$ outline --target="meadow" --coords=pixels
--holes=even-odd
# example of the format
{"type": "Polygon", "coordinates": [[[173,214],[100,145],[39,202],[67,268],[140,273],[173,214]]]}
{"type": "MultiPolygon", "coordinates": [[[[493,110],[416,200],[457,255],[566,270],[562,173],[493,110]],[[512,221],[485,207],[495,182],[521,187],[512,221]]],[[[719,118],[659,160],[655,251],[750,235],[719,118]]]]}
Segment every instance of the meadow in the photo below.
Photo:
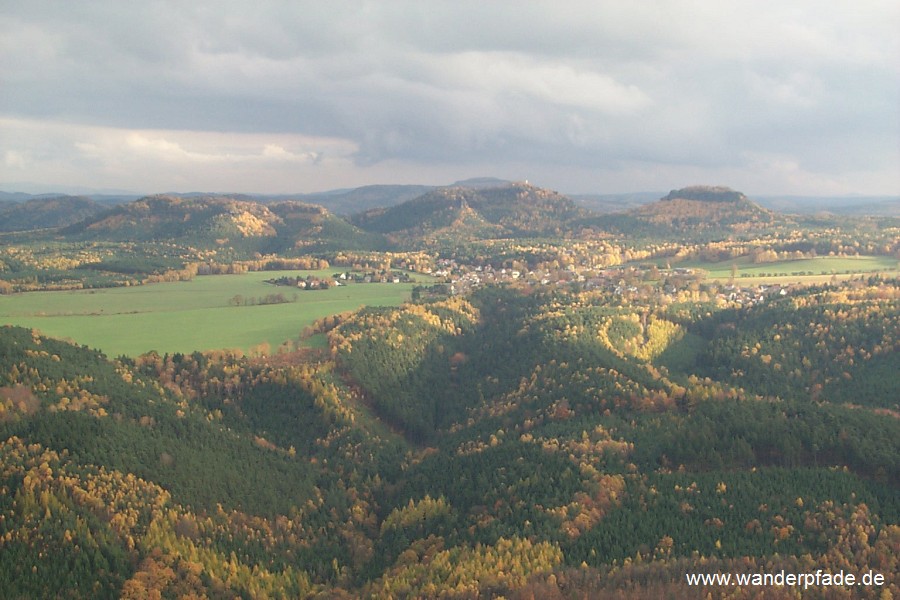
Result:
{"type": "Polygon", "coordinates": [[[286,341],[296,341],[301,331],[319,318],[365,306],[398,305],[407,300],[415,283],[384,283],[354,284],[322,290],[305,291],[268,284],[265,280],[283,276],[330,276],[336,269],[323,271],[271,271],[197,277],[191,281],[153,284],[141,286],[59,292],[35,292],[0,297],[0,323],[33,328],[48,336],[65,339],[100,350],[110,356],[135,356],[153,350],[163,353],[229,348],[250,351],[265,343],[274,349],[286,341]],[[280,293],[288,301],[280,304],[254,304],[249,301],[280,293]],[[234,297],[242,297],[248,303],[235,306],[234,297]]]}
{"type": "Polygon", "coordinates": [[[809,259],[785,260],[762,263],[754,263],[747,257],[711,263],[695,261],[679,263],[678,266],[700,269],[706,272],[707,278],[717,280],[729,280],[732,276],[733,265],[737,270],[735,276],[740,283],[750,284],[767,283],[783,283],[799,281],[809,283],[826,282],[834,276],[839,279],[866,273],[896,273],[898,269],[898,259],[884,256],[824,256],[809,259]]]}

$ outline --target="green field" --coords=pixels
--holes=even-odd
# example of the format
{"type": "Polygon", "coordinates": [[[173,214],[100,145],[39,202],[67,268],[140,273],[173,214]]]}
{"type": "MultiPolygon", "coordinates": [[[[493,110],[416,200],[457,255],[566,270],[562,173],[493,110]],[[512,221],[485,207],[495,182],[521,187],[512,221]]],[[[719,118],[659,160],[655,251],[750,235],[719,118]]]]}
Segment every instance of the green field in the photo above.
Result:
{"type": "MultiPolygon", "coordinates": [[[[408,299],[414,284],[356,284],[315,291],[302,291],[266,284],[264,280],[287,275],[331,275],[332,269],[325,271],[256,272],[239,275],[219,275],[198,277],[191,281],[118,288],[64,292],[35,292],[0,297],[0,323],[34,328],[49,336],[67,339],[101,350],[110,356],[134,356],[153,350],[161,353],[230,348],[246,351],[262,343],[269,343],[273,349],[285,341],[297,339],[300,332],[317,318],[365,306],[397,305],[408,299]],[[289,302],[282,304],[234,306],[231,300],[238,295],[246,299],[253,299],[282,293],[289,302]]],[[[428,278],[416,275],[420,282],[428,278]]]]}
{"type": "Polygon", "coordinates": [[[797,281],[827,281],[833,275],[841,276],[868,273],[896,273],[898,269],[898,260],[890,257],[879,256],[832,257],[828,256],[809,259],[789,260],[755,264],[747,257],[740,257],[736,259],[711,263],[696,261],[686,261],[676,266],[699,269],[705,271],[709,279],[726,280],[732,278],[732,265],[737,267],[736,282],[755,283],[797,281]]]}

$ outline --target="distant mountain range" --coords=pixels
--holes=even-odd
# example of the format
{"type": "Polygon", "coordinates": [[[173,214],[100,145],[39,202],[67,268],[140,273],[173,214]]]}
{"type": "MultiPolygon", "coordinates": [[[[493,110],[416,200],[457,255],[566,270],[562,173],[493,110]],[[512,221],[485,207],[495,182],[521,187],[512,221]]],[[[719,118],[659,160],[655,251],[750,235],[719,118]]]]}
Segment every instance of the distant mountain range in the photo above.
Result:
{"type": "MultiPolygon", "coordinates": [[[[353,215],[377,208],[388,208],[416,198],[434,190],[445,188],[465,188],[475,190],[498,188],[512,184],[509,180],[490,177],[480,177],[458,181],[446,186],[383,184],[306,193],[272,195],[258,194],[216,194],[205,192],[192,192],[186,193],[170,192],[163,194],[185,198],[219,196],[268,203],[276,203],[290,200],[323,206],[336,215],[353,215]]],[[[790,214],[818,214],[886,216],[900,216],[900,196],[818,196],[772,195],[754,197],[754,201],[766,208],[790,214]]],[[[620,213],[655,201],[665,194],[659,191],[611,194],[567,194],[578,206],[600,213],[620,213]]],[[[112,206],[137,200],[146,196],[140,194],[80,193],[74,195],[55,193],[36,194],[0,191],[0,217],[15,204],[31,201],[75,197],[90,200],[102,206],[112,206]]]]}
{"type": "Polygon", "coordinates": [[[770,209],[788,213],[815,215],[881,216],[900,217],[900,196],[855,196],[833,197],[781,196],[766,196],[757,199],[760,204],[770,209]]]}
{"type": "Polygon", "coordinates": [[[644,236],[718,235],[758,230],[794,222],[784,213],[862,216],[900,216],[900,199],[820,199],[780,197],[754,202],[741,193],[726,187],[694,186],[675,190],[661,197],[658,193],[571,197],[525,183],[486,178],[479,178],[444,187],[405,185],[381,185],[304,195],[272,196],[189,194],[166,194],[135,199],[105,197],[98,200],[89,197],[0,193],[0,232],[61,228],[64,234],[88,238],[126,240],[185,240],[217,246],[228,244],[274,252],[303,247],[310,251],[341,247],[379,249],[477,239],[576,235],[592,230],[616,234],[644,236]]]}
{"type": "MultiPolygon", "coordinates": [[[[572,199],[552,191],[521,183],[488,187],[484,181],[481,188],[456,187],[436,188],[390,207],[370,209],[347,218],[336,215],[325,207],[300,201],[269,198],[264,203],[246,196],[168,195],[150,196],[108,208],[91,203],[92,209],[87,216],[73,214],[66,220],[56,219],[61,234],[82,239],[117,241],[176,241],[202,247],[230,246],[262,252],[281,252],[293,250],[317,251],[344,249],[386,249],[392,247],[489,238],[558,235],[567,234],[570,224],[590,216],[590,211],[577,206],[572,199]]],[[[375,190],[376,196],[388,190],[375,190]]],[[[46,200],[30,200],[37,203],[50,202],[46,200]]]]}

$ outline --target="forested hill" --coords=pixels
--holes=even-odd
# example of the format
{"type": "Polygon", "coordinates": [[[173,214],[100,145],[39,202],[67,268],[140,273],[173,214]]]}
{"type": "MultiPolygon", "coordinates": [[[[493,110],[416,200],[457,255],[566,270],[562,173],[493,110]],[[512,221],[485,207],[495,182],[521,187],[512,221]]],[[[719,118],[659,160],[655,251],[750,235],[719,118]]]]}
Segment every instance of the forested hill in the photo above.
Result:
{"type": "Polygon", "coordinates": [[[446,236],[462,240],[494,237],[502,233],[502,229],[487,221],[472,208],[470,204],[477,196],[477,191],[463,188],[442,188],[403,203],[387,208],[374,209],[351,217],[351,222],[367,231],[392,235],[396,239],[402,238],[409,242],[413,242],[430,237],[446,236]]]}
{"type": "Polygon", "coordinates": [[[88,198],[76,196],[63,196],[54,196],[33,198],[21,203],[15,202],[7,202],[0,204],[0,231],[27,231],[37,229],[62,227],[68,225],[73,224],[98,214],[105,210],[104,206],[88,198]]]}
{"type": "Polygon", "coordinates": [[[667,195],[661,199],[661,202],[686,201],[702,202],[707,203],[729,203],[733,205],[741,205],[746,208],[750,202],[744,194],[723,186],[690,186],[682,189],[673,190],[667,195]]]}
{"type": "MultiPolygon", "coordinates": [[[[344,219],[321,206],[295,200],[259,201],[241,195],[162,195],[146,197],[106,209],[87,199],[68,198],[35,200],[3,210],[0,228],[22,230],[32,227],[63,227],[56,233],[63,238],[84,241],[164,242],[205,249],[232,249],[237,256],[255,252],[303,254],[344,250],[404,250],[450,246],[485,239],[553,237],[573,238],[591,234],[647,237],[708,239],[730,235],[759,233],[794,223],[791,219],[763,208],[729,188],[696,186],[673,191],[657,202],[617,214],[597,214],[577,205],[570,197],[525,183],[486,182],[476,187],[439,187],[393,206],[371,209],[344,219]]],[[[384,194],[411,194],[419,188],[407,186],[398,191],[389,186],[387,191],[370,190],[374,198],[385,198],[384,194]]]]}
{"type": "Polygon", "coordinates": [[[431,239],[454,237],[459,240],[485,238],[548,235],[560,235],[567,231],[572,222],[589,214],[587,210],[577,207],[571,199],[555,192],[523,183],[512,183],[493,187],[481,187],[477,189],[462,187],[441,188],[425,194],[418,198],[387,208],[371,210],[354,216],[352,222],[365,230],[390,234],[398,238],[413,242],[431,239]]]}
{"type": "Polygon", "coordinates": [[[275,225],[278,219],[268,208],[256,202],[226,197],[183,197],[168,195],[148,197],[114,207],[103,213],[67,228],[62,233],[69,235],[81,234],[100,239],[129,240],[141,241],[148,240],[191,238],[199,241],[217,237],[255,237],[272,236],[276,234],[275,225]]]}
{"type": "Polygon", "coordinates": [[[309,250],[323,250],[339,248],[376,248],[385,244],[378,236],[367,235],[320,206],[294,201],[286,201],[264,204],[242,197],[220,196],[189,196],[160,195],[148,197],[116,206],[62,230],[60,234],[78,239],[113,241],[167,241],[195,247],[231,248],[269,252],[289,252],[298,248],[309,250]]]}
{"type": "Polygon", "coordinates": [[[589,223],[603,230],[647,237],[703,237],[768,231],[774,227],[787,225],[792,222],[790,218],[764,208],[749,199],[742,193],[726,187],[692,186],[673,191],[656,202],[635,208],[625,213],[605,215],[591,219],[589,223]]]}

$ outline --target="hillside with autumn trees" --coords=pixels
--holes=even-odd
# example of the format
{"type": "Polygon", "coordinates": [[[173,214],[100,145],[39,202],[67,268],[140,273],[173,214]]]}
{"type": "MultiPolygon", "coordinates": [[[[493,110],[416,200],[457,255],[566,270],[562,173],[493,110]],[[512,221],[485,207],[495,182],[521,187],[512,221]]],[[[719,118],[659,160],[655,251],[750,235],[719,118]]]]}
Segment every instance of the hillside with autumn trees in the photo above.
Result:
{"type": "MultiPolygon", "coordinates": [[[[37,297],[64,303],[74,289],[87,304],[107,287],[133,287],[149,296],[193,279],[219,274],[227,292],[218,309],[263,320],[271,307],[298,312],[279,346],[117,355],[13,325],[0,326],[0,597],[5,598],[882,598],[900,597],[900,225],[896,219],[779,214],[726,187],[690,186],[622,213],[594,214],[560,193],[525,184],[488,180],[439,188],[411,186],[360,191],[362,212],[344,217],[297,197],[149,196],[110,207],[58,202],[47,204],[60,218],[54,227],[0,234],[0,303],[37,297]],[[883,586],[779,588],[686,585],[686,573],[803,573],[815,571],[883,574],[883,586]],[[409,284],[392,305],[358,306],[302,321],[299,301],[321,302],[378,281],[409,284]],[[229,286],[248,271],[278,271],[259,278],[273,293],[248,300],[229,286]]],[[[115,315],[127,324],[135,306],[115,315]]],[[[188,322],[205,318],[198,306],[188,322]]],[[[67,306],[50,316],[67,319],[67,306]]]]}
{"type": "Polygon", "coordinates": [[[637,207],[623,213],[613,213],[587,219],[586,223],[605,230],[634,235],[663,238],[675,237],[699,239],[705,239],[746,234],[786,228],[797,224],[797,219],[767,210],[748,198],[742,193],[723,186],[691,186],[671,192],[656,202],[637,207]]]}
{"type": "Polygon", "coordinates": [[[110,359],[96,351],[43,337],[24,329],[4,328],[0,337],[0,583],[3,597],[148,597],[301,597],[314,595],[368,597],[694,597],[682,583],[685,571],[857,570],[896,574],[900,531],[900,385],[895,377],[900,339],[897,281],[872,281],[814,287],[749,308],[652,297],[637,300],[596,290],[487,288],[465,298],[425,299],[396,308],[370,308],[323,322],[328,348],[260,358],[217,352],[110,359]]]}

